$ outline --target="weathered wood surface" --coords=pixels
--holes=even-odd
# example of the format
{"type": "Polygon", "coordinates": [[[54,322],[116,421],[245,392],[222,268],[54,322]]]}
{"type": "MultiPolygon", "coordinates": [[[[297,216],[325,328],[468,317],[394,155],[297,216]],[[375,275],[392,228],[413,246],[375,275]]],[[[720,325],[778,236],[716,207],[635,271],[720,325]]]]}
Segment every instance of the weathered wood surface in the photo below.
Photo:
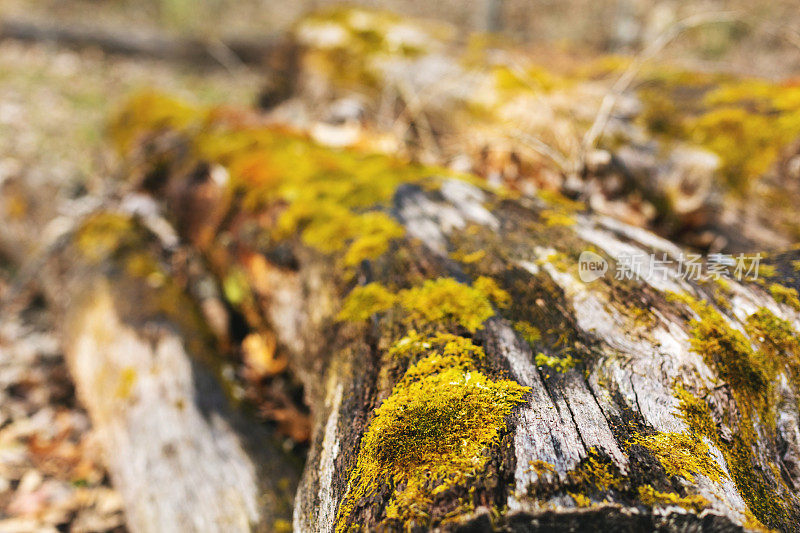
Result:
{"type": "Polygon", "coordinates": [[[63,348],[79,399],[90,414],[114,485],[124,499],[127,525],[134,532],[185,531],[276,531],[290,522],[292,497],[300,465],[284,452],[276,436],[235,404],[220,374],[224,361],[220,345],[204,322],[197,304],[188,299],[170,276],[166,253],[153,235],[144,236],[145,228],[127,224],[129,213],[90,215],[71,236],[72,242],[48,263],[41,281],[50,298],[63,312],[63,348]],[[125,237],[114,233],[122,225],[125,237]]]}
{"type": "MultiPolygon", "coordinates": [[[[291,199],[242,208],[248,190],[221,166],[232,159],[197,161],[185,137],[167,134],[146,145],[144,160],[160,163],[142,181],[144,189],[163,201],[179,232],[203,254],[220,281],[243,275],[251,294],[237,303],[254,327],[270,327],[291,358],[291,369],[303,381],[314,420],[312,443],[295,501],[294,528],[298,531],[341,531],[349,528],[515,530],[594,528],[637,530],[735,530],[765,526],[795,532],[800,524],[797,347],[753,332],[753,318],[758,312],[782,320],[795,340],[800,317],[790,298],[779,304],[767,288],[774,282],[797,287],[797,275],[790,264],[797,254],[785,255],[767,283],[686,282],[672,269],[647,281],[613,279],[614,266],[632,253],[678,258],[682,250],[650,233],[582,212],[568,201],[509,196],[454,178],[434,176],[398,186],[387,203],[377,201],[375,209],[401,224],[404,236],[392,240],[387,251],[347,269],[339,252],[322,253],[302,230],[276,240],[269,235],[291,199]],[[480,471],[445,487],[435,478],[421,489],[427,499],[397,512],[396,502],[408,489],[406,478],[391,478],[392,460],[378,465],[379,479],[359,479],[365,439],[376,422],[375,409],[403,390],[395,387],[419,359],[391,357],[390,349],[403,345],[412,328],[425,335],[444,332],[472,341],[486,352],[475,370],[494,379],[508,378],[530,390],[484,453],[489,454],[480,471]],[[419,286],[426,280],[452,278],[466,286],[488,276],[510,297],[477,329],[451,319],[433,323],[392,305],[361,323],[337,320],[345,295],[355,287],[378,281],[392,292],[419,286]],[[577,256],[590,249],[610,263],[610,274],[592,283],[581,282],[576,273],[577,256]],[[524,340],[518,324],[534,325],[541,334],[524,340]],[[697,301],[715,302],[708,309],[697,301]]],[[[203,128],[257,135],[258,126],[233,125],[224,118],[203,128]]],[[[326,180],[337,184],[349,179],[331,161],[326,180]]],[[[258,140],[233,150],[233,154],[262,153],[258,140]]],[[[458,432],[458,417],[445,422],[458,432]]],[[[263,169],[277,172],[266,158],[263,169]]],[[[313,148],[302,164],[314,161],[313,148]]],[[[426,459],[411,466],[426,469],[426,459]]],[[[439,459],[430,456],[431,471],[439,459]]]]}

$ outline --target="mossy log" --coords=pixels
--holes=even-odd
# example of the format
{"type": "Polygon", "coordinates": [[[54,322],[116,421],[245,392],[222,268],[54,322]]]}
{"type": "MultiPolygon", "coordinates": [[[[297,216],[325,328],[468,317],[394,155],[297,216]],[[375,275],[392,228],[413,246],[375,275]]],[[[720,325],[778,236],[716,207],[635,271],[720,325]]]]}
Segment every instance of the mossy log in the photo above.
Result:
{"type": "Polygon", "coordinates": [[[301,46],[298,92],[310,110],[329,109],[327,123],[312,129],[316,137],[340,144],[381,147],[394,142],[393,150],[411,153],[423,161],[445,161],[525,192],[542,186],[580,193],[595,210],[703,250],[747,251],[756,248],[779,251],[796,241],[798,222],[794,207],[798,139],[800,135],[799,91],[797,84],[683,69],[657,59],[657,50],[689,28],[715,20],[691,17],[671,24],[635,57],[597,56],[550,50],[545,54],[533,54],[501,40],[474,36],[465,47],[463,29],[356,7],[342,7],[313,13],[296,24],[291,33],[301,46]]]}
{"type": "Polygon", "coordinates": [[[290,370],[302,381],[314,428],[303,477],[295,497],[293,524],[296,531],[403,530],[614,530],[653,531],[772,529],[797,532],[800,521],[800,432],[797,425],[800,372],[797,252],[773,257],[758,280],[687,280],[670,264],[639,280],[613,274],[633,254],[645,257],[644,272],[654,264],[651,254],[677,261],[683,251],[653,234],[586,212],[582,205],[555,194],[526,197],[489,187],[476,178],[378,155],[324,148],[299,135],[229,110],[193,110],[147,95],[122,116],[114,128],[121,146],[130,153],[130,176],[142,191],[160,200],[182,239],[201,254],[232,307],[257,331],[270,331],[290,360],[290,370]],[[577,261],[588,250],[609,264],[608,274],[588,283],[580,280],[577,261]]]}
{"type": "Polygon", "coordinates": [[[113,484],[123,498],[128,529],[139,532],[192,531],[278,531],[290,528],[293,493],[300,474],[300,463],[287,456],[275,434],[234,403],[221,376],[220,340],[215,338],[195,301],[184,294],[159,240],[122,213],[100,213],[81,223],[68,245],[46,265],[41,282],[51,301],[62,310],[63,350],[81,402],[89,413],[113,484]]]}

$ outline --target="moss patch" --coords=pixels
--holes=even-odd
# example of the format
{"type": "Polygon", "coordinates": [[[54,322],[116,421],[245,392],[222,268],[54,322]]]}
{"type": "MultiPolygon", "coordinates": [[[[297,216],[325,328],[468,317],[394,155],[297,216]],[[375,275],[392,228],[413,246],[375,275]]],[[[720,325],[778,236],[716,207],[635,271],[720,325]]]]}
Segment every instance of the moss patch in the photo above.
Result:
{"type": "Polygon", "coordinates": [[[698,513],[710,505],[710,502],[705,498],[699,495],[693,495],[682,497],[675,493],[661,492],[656,490],[650,485],[639,486],[638,490],[640,499],[644,504],[649,506],[676,505],[693,512],[698,513]]]}
{"type": "Polygon", "coordinates": [[[703,475],[718,483],[728,477],[716,461],[710,454],[710,449],[702,440],[689,433],[670,432],[651,435],[636,435],[630,443],[641,445],[653,454],[659,461],[669,476],[679,476],[691,483],[695,480],[695,475],[703,475]]]}
{"type": "Polygon", "coordinates": [[[761,353],[754,350],[749,339],[740,331],[732,327],[728,321],[707,302],[696,300],[689,297],[678,297],[687,303],[699,317],[689,321],[692,350],[703,356],[707,363],[716,369],[721,378],[730,383],[733,388],[747,391],[755,397],[763,398],[772,377],[770,366],[761,353]]]}
{"type": "Polygon", "coordinates": [[[323,74],[337,84],[362,90],[379,86],[383,77],[381,68],[382,62],[392,58],[396,60],[418,57],[440,47],[442,41],[448,37],[449,28],[406,18],[389,12],[349,7],[337,7],[322,10],[304,18],[294,29],[295,38],[306,47],[305,62],[311,69],[323,74]]]}
{"type": "Polygon", "coordinates": [[[338,319],[345,321],[364,321],[374,313],[388,310],[397,304],[404,312],[406,321],[416,325],[446,328],[450,326],[460,326],[471,332],[482,328],[482,323],[494,314],[490,299],[504,304],[511,298],[489,278],[479,278],[473,286],[465,285],[451,278],[438,278],[433,280],[427,280],[420,286],[402,290],[395,294],[378,283],[373,283],[353,289],[345,300],[338,319]]]}
{"type": "Polygon", "coordinates": [[[559,357],[549,356],[541,352],[538,352],[535,357],[535,364],[538,366],[547,366],[559,372],[565,372],[572,368],[574,368],[577,362],[570,354],[563,357],[559,357]]]}
{"type": "Polygon", "coordinates": [[[485,360],[485,354],[483,349],[475,344],[468,338],[448,333],[442,333],[438,332],[432,335],[421,334],[414,330],[409,330],[407,334],[395,343],[387,353],[392,357],[408,361],[412,363],[432,352],[439,353],[445,356],[466,356],[475,361],[479,362],[485,360]]]}
{"type": "Polygon", "coordinates": [[[793,341],[789,325],[762,308],[748,318],[744,327],[754,339],[753,343],[707,304],[688,297],[680,297],[699,315],[691,321],[692,345],[721,376],[726,376],[737,408],[724,414],[733,420],[732,435],[727,440],[721,437],[711,416],[710,406],[703,400],[690,393],[682,386],[676,387],[681,416],[691,428],[694,438],[706,437],[716,444],[726,459],[729,471],[752,516],[768,526],[777,528],[795,522],[798,511],[797,504],[780,474],[776,474],[761,454],[774,454],[775,400],[773,386],[779,372],[785,369],[791,370],[791,365],[782,365],[779,352],[785,357],[785,350],[792,350],[793,341]],[[764,453],[758,448],[767,448],[764,453]]]}
{"type": "Polygon", "coordinates": [[[397,300],[396,296],[379,283],[375,282],[363,286],[354,288],[345,300],[342,308],[337,317],[338,320],[355,322],[368,320],[373,314],[385,311],[394,306],[397,300]]]}
{"type": "Polygon", "coordinates": [[[717,429],[707,403],[693,395],[682,386],[678,384],[674,389],[675,396],[679,399],[678,414],[694,432],[700,435],[711,439],[716,443],[717,429]]]}
{"type": "Polygon", "coordinates": [[[504,308],[509,306],[511,302],[511,297],[509,293],[501,288],[494,279],[486,276],[479,276],[473,283],[473,287],[484,295],[496,305],[499,307],[504,308]]]}
{"type": "Polygon", "coordinates": [[[600,491],[604,491],[614,488],[621,488],[626,481],[626,479],[619,475],[618,469],[608,457],[602,456],[593,446],[589,451],[588,455],[577,468],[568,472],[568,477],[574,482],[583,486],[590,486],[600,491]]]}
{"type": "Polygon", "coordinates": [[[769,362],[775,374],[782,369],[786,371],[794,386],[796,391],[800,391],[800,336],[789,321],[779,318],[766,308],[761,309],[747,317],[745,327],[748,333],[754,340],[760,351],[765,354],[765,360],[769,362]]]}
{"type": "Polygon", "coordinates": [[[355,502],[369,501],[380,493],[382,487],[391,487],[392,496],[385,510],[386,523],[403,523],[405,528],[428,526],[428,513],[438,495],[479,475],[488,460],[487,450],[496,442],[505,425],[506,417],[528,389],[512,381],[491,379],[477,369],[471,357],[463,353],[432,353],[411,366],[386,400],[377,408],[361,443],[356,466],[350,475],[348,489],[338,515],[336,531],[345,531],[355,502]]]}
{"type": "MultiPolygon", "coordinates": [[[[180,162],[186,166],[203,162],[221,166],[228,170],[224,180],[219,182],[231,204],[228,208],[242,214],[253,214],[260,218],[260,240],[264,242],[298,239],[304,244],[325,254],[331,254],[340,259],[347,272],[365,260],[374,260],[386,252],[392,242],[404,236],[404,230],[386,211],[399,185],[411,183],[435,187],[441,179],[463,177],[447,169],[416,164],[386,155],[343,149],[339,150],[317,144],[304,135],[281,127],[260,125],[253,116],[224,109],[195,107],[165,96],[147,93],[133,98],[112,123],[112,135],[123,152],[130,152],[147,140],[167,132],[180,133],[185,144],[186,160],[180,162]]],[[[152,155],[148,157],[149,174],[158,175],[170,172],[165,166],[175,159],[152,155]]]]}
{"type": "Polygon", "coordinates": [[[571,216],[562,212],[551,210],[544,210],[539,214],[545,223],[545,225],[550,227],[557,226],[571,226],[575,224],[576,220],[571,216]]]}
{"type": "Polygon", "coordinates": [[[568,493],[574,500],[577,507],[589,507],[591,504],[591,500],[586,496],[580,493],[568,492],[568,493]]]}
{"type": "Polygon", "coordinates": [[[109,125],[109,134],[114,145],[121,153],[126,154],[136,147],[137,142],[141,141],[142,136],[151,134],[155,131],[176,130],[182,129],[197,121],[202,111],[182,101],[163,94],[149,91],[144,91],[132,96],[125,105],[116,115],[109,125]]]}
{"type": "Polygon", "coordinates": [[[697,144],[718,155],[721,161],[721,173],[728,185],[735,191],[744,192],[751,183],[765,173],[779,158],[782,151],[800,135],[800,87],[792,83],[776,83],[755,79],[733,79],[727,76],[664,71],[645,73],[647,79],[639,93],[646,107],[642,117],[650,131],[670,139],[677,139],[697,144]]]}
{"type": "Polygon", "coordinates": [[[747,317],[746,328],[749,334],[758,342],[760,347],[774,356],[792,356],[800,354],[800,338],[791,323],[774,315],[771,311],[765,308],[761,308],[747,317]]]}
{"type": "Polygon", "coordinates": [[[479,289],[462,284],[451,278],[440,278],[435,280],[427,280],[419,287],[403,290],[398,294],[400,303],[408,314],[410,320],[424,324],[437,323],[455,323],[472,332],[483,327],[482,323],[488,318],[494,315],[494,311],[486,294],[479,289]]]}
{"type": "Polygon", "coordinates": [[[541,331],[536,327],[526,321],[518,321],[514,323],[514,329],[520,333],[525,341],[532,346],[541,339],[541,331]]]}
{"type": "Polygon", "coordinates": [[[536,472],[540,476],[547,474],[555,474],[555,465],[545,461],[539,460],[529,461],[529,470],[536,472]]]}
{"type": "Polygon", "coordinates": [[[778,303],[782,303],[787,305],[800,312],[800,298],[796,289],[775,283],[769,284],[769,290],[773,297],[778,303]]]}

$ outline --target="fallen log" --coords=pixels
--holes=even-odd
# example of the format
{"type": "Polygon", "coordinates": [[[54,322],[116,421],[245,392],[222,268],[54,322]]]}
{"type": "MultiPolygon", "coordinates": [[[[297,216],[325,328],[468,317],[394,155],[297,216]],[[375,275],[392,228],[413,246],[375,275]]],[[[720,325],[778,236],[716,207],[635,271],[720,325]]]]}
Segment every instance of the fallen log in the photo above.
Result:
{"type": "Polygon", "coordinates": [[[290,370],[302,381],[315,424],[306,466],[295,500],[293,523],[296,531],[399,530],[610,530],[653,531],[776,529],[796,532],[800,523],[800,433],[798,429],[800,358],[797,252],[779,256],[749,279],[686,276],[683,250],[649,233],[587,212],[580,204],[553,193],[531,198],[489,187],[475,178],[378,155],[324,148],[289,130],[261,125],[257,117],[225,110],[197,110],[150,94],[135,100],[115,125],[115,138],[130,157],[129,175],[143,191],[161,200],[180,235],[202,254],[228,299],[253,328],[272,330],[290,359],[290,370]],[[658,275],[634,277],[630,257],[642,257],[640,267],[658,275]]]}
{"type": "Polygon", "coordinates": [[[127,525],[131,531],[277,531],[289,529],[294,488],[298,480],[299,464],[284,451],[276,435],[245,412],[231,393],[230,379],[223,379],[224,354],[197,306],[178,283],[160,241],[128,213],[106,212],[91,213],[68,238],[68,242],[45,266],[40,280],[51,301],[62,311],[63,349],[79,398],[91,417],[112,481],[124,501],[127,525]]]}
{"type": "Polygon", "coordinates": [[[100,27],[85,25],[69,25],[46,23],[41,21],[7,18],[0,21],[0,39],[11,39],[28,42],[49,43],[68,48],[78,49],[95,48],[112,55],[133,56],[211,67],[226,67],[241,65],[252,65],[269,68],[271,61],[284,61],[290,55],[287,40],[274,36],[258,40],[247,39],[206,40],[199,38],[174,37],[163,34],[126,32],[118,29],[113,31],[100,27]]]}

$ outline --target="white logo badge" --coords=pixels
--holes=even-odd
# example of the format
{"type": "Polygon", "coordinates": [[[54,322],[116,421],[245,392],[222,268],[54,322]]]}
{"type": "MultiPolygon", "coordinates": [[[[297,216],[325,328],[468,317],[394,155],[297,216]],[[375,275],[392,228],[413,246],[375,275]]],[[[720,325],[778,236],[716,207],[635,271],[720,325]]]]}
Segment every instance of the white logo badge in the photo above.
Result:
{"type": "Polygon", "coordinates": [[[582,252],[579,257],[579,277],[585,284],[596,280],[602,277],[608,271],[608,263],[604,258],[596,253],[587,250],[582,252]]]}

